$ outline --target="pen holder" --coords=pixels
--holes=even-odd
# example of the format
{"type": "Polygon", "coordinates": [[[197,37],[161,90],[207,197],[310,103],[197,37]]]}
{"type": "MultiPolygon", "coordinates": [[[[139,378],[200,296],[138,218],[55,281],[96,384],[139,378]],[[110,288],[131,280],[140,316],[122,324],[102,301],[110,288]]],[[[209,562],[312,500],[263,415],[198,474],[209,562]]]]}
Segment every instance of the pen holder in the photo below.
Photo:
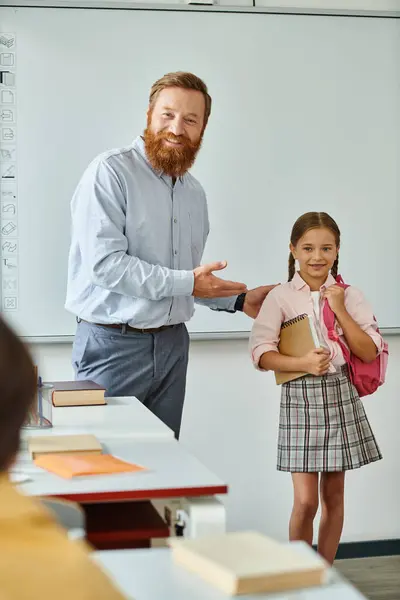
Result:
{"type": "Polygon", "coordinates": [[[50,384],[39,384],[37,387],[36,394],[30,410],[23,426],[24,429],[46,429],[52,427],[52,398],[53,386],[50,384]]]}

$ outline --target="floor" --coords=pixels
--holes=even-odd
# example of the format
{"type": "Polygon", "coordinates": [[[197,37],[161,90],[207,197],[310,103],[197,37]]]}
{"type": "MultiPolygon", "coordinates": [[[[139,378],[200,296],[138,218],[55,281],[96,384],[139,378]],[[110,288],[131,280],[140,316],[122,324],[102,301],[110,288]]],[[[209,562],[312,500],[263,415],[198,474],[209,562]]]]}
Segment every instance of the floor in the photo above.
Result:
{"type": "Polygon", "coordinates": [[[335,566],[343,575],[350,582],[365,595],[368,600],[400,600],[400,556],[386,557],[354,559],[339,560],[335,562],[335,566]]]}

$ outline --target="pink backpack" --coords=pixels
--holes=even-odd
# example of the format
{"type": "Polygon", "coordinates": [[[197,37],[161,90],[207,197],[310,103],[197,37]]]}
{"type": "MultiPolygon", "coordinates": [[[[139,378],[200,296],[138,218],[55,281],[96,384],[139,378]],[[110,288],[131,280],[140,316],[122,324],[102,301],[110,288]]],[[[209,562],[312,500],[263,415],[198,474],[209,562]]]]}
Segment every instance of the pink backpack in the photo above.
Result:
{"type": "MultiPolygon", "coordinates": [[[[326,299],[323,308],[323,319],[328,331],[329,339],[338,342],[342,350],[345,359],[349,367],[350,377],[353,384],[355,386],[360,397],[366,396],[373,393],[385,382],[385,378],[388,360],[388,344],[384,342],[383,351],[370,363],[366,363],[354,355],[340,339],[334,327],[335,323],[335,315],[326,299]]],[[[345,289],[350,286],[345,284],[341,276],[339,274],[336,279],[337,285],[345,289]]]]}

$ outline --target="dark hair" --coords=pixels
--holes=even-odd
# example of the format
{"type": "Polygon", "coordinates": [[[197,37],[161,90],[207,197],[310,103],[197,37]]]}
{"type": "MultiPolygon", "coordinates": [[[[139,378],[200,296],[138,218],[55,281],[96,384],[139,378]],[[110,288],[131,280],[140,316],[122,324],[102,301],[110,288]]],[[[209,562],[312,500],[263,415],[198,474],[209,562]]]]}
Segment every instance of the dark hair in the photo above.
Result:
{"type": "Polygon", "coordinates": [[[8,469],[19,449],[20,430],[26,418],[35,396],[36,390],[36,382],[35,369],[29,353],[24,344],[4,321],[0,316],[0,472],[8,469]]]}
{"type": "MultiPolygon", "coordinates": [[[[334,234],[335,238],[336,246],[340,247],[340,231],[338,226],[334,219],[331,216],[324,212],[308,212],[299,217],[293,226],[290,238],[291,246],[296,246],[299,240],[303,237],[305,233],[311,229],[320,228],[327,228],[334,234]]],[[[295,259],[292,253],[290,251],[288,265],[288,282],[293,279],[295,272],[295,259]]],[[[339,255],[338,255],[332,267],[331,272],[334,277],[336,277],[338,272],[338,267],[339,255]]]]}
{"type": "Polygon", "coordinates": [[[208,92],[208,89],[204,81],[195,75],[189,72],[180,72],[180,71],[166,74],[152,85],[150,92],[149,101],[150,106],[152,106],[162,90],[169,87],[178,87],[184,89],[199,91],[203,94],[205,101],[205,106],[204,127],[205,127],[211,112],[212,99],[208,92]]]}

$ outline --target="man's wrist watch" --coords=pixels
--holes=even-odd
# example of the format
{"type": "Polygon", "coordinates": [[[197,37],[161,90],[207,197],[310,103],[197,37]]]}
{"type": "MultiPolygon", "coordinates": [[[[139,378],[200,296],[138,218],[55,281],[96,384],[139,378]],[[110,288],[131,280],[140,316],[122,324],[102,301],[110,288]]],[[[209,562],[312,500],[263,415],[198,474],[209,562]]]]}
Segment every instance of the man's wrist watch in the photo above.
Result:
{"type": "Polygon", "coordinates": [[[243,312],[244,305],[246,294],[247,293],[241,293],[237,298],[235,302],[234,309],[235,311],[239,311],[243,312]]]}

